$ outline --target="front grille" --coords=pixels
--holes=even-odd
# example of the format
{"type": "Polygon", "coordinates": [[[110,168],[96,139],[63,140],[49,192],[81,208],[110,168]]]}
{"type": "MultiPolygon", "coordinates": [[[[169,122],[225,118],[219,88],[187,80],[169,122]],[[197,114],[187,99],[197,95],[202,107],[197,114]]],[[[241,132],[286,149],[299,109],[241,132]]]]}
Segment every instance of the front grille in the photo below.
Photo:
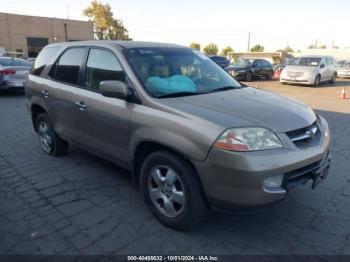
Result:
{"type": "Polygon", "coordinates": [[[303,72],[299,72],[287,71],[287,75],[293,77],[301,77],[304,73],[303,72]]]}
{"type": "Polygon", "coordinates": [[[299,129],[291,131],[286,133],[287,135],[293,143],[297,144],[307,142],[317,137],[319,133],[320,132],[316,122],[315,121],[312,125],[299,129]]]}

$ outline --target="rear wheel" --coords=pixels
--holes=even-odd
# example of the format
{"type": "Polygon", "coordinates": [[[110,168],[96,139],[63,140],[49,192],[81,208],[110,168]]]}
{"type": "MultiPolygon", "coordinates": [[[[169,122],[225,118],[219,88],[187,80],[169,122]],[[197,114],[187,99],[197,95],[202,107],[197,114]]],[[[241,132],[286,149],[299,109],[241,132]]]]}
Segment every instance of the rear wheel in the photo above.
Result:
{"type": "Polygon", "coordinates": [[[312,86],[317,87],[320,85],[321,76],[319,75],[318,74],[315,78],[314,83],[315,84],[312,86]]]}
{"type": "Polygon", "coordinates": [[[154,215],[160,222],[166,226],[176,229],[186,229],[200,222],[205,216],[208,209],[204,194],[198,177],[194,169],[185,159],[174,153],[162,150],[154,152],[145,159],[141,167],[141,174],[140,179],[142,190],[147,204],[154,215]]]}
{"type": "Polygon", "coordinates": [[[47,154],[57,156],[65,155],[67,151],[68,147],[68,143],[64,140],[59,137],[54,130],[52,125],[47,114],[46,113],[42,113],[38,115],[37,120],[36,127],[37,133],[42,150],[47,154]]]}

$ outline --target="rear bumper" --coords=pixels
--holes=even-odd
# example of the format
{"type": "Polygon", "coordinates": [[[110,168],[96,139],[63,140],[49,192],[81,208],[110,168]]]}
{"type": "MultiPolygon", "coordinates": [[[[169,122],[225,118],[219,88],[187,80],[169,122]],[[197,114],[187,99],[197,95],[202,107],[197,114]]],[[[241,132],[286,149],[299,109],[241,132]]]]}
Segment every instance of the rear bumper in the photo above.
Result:
{"type": "MultiPolygon", "coordinates": [[[[192,161],[200,177],[207,199],[214,208],[230,210],[231,209],[247,209],[270,205],[285,198],[289,190],[295,186],[306,182],[310,180],[319,180],[326,176],[330,167],[329,146],[329,136],[322,135],[321,139],[311,147],[302,149],[295,147],[249,152],[232,152],[214,148],[210,152],[206,160],[202,162],[192,161]],[[264,187],[263,182],[265,178],[282,175],[284,177],[280,187],[269,189],[264,187]]],[[[324,128],[328,129],[327,123],[324,128]]]]}
{"type": "Polygon", "coordinates": [[[23,80],[6,80],[8,81],[3,80],[1,81],[0,82],[0,90],[24,90],[24,85],[25,81],[23,80]]]}

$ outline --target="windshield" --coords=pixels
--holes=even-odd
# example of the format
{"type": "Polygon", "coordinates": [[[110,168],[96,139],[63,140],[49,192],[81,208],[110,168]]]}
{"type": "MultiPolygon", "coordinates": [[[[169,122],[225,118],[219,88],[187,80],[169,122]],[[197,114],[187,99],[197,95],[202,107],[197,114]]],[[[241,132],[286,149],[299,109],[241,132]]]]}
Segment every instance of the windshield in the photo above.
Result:
{"type": "Polygon", "coordinates": [[[243,59],[239,59],[233,64],[232,64],[233,66],[240,67],[245,67],[250,65],[255,61],[253,60],[243,59]]]}
{"type": "Polygon", "coordinates": [[[316,67],[319,66],[320,63],[322,59],[317,57],[301,57],[296,64],[298,66],[312,66],[316,67]]]}
{"type": "Polygon", "coordinates": [[[236,80],[206,56],[196,50],[181,48],[130,48],[123,51],[126,58],[145,89],[151,96],[159,98],[178,94],[178,96],[201,94],[230,89],[238,88],[242,87],[236,80]]]}

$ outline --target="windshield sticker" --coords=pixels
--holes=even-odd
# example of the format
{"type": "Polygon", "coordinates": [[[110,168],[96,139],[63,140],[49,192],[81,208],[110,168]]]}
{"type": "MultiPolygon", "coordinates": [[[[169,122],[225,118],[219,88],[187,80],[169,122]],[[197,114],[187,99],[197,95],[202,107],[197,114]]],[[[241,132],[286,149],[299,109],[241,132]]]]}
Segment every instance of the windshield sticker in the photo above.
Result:
{"type": "Polygon", "coordinates": [[[202,59],[205,60],[209,60],[209,58],[201,52],[197,50],[193,50],[192,52],[197,55],[202,59]]]}
{"type": "Polygon", "coordinates": [[[145,55],[154,54],[156,53],[152,50],[148,49],[138,49],[138,51],[141,55],[145,55]]]}

